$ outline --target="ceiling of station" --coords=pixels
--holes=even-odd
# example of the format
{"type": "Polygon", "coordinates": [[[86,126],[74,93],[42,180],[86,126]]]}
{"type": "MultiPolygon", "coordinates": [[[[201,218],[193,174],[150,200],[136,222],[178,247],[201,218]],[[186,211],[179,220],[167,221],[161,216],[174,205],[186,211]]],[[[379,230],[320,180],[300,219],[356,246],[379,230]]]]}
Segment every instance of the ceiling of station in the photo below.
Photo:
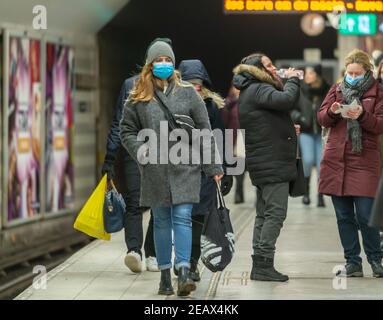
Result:
{"type": "Polygon", "coordinates": [[[47,31],[57,32],[80,33],[84,35],[94,35],[112,19],[130,0],[39,0],[0,0],[0,24],[7,24],[7,23],[32,27],[32,22],[34,17],[33,8],[38,5],[45,6],[47,13],[47,31]]]}

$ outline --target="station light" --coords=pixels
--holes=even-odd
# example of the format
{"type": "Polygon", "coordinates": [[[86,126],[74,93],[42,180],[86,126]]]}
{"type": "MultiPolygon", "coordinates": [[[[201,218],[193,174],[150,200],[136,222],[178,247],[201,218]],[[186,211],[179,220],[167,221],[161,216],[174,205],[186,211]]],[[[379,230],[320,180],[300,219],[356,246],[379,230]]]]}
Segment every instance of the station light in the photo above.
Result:
{"type": "Polygon", "coordinates": [[[375,35],[377,31],[377,18],[375,14],[344,14],[346,15],[341,15],[339,33],[343,35],[375,35]]]}

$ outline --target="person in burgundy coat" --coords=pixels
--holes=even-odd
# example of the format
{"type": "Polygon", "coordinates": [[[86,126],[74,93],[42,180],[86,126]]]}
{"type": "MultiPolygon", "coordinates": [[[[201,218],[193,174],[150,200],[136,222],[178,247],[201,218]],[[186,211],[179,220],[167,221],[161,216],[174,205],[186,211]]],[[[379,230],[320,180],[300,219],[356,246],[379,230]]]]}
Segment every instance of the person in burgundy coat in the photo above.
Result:
{"type": "Polygon", "coordinates": [[[325,148],[320,171],[319,192],[331,196],[336,214],[340,237],[346,261],[345,273],[349,277],[363,277],[361,253],[358,235],[358,228],[362,234],[364,251],[371,266],[375,277],[383,277],[382,256],[380,241],[379,230],[368,225],[380,176],[380,160],[378,148],[378,136],[383,133],[383,87],[374,79],[369,55],[360,50],[353,50],[345,59],[346,74],[342,82],[333,86],[328,93],[318,112],[318,123],[325,128],[331,128],[325,148]],[[346,114],[340,113],[342,104],[351,104],[355,99],[358,106],[349,110],[346,114]]]}

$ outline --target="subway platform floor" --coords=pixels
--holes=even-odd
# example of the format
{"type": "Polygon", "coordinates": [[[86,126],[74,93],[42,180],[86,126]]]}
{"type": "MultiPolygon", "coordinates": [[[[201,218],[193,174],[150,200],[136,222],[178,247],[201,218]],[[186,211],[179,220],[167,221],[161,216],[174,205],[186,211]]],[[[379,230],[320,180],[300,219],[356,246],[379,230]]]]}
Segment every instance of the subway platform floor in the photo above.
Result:
{"type": "MultiPolygon", "coordinates": [[[[334,212],[330,199],[326,198],[326,208],[315,208],[316,195],[312,194],[313,204],[307,207],[302,204],[300,199],[290,199],[289,204],[288,216],[277,243],[276,266],[279,271],[289,275],[291,279],[287,283],[260,282],[250,280],[253,226],[255,214],[255,191],[246,178],[246,203],[238,205],[233,205],[234,190],[227,198],[227,205],[231,211],[231,216],[236,238],[236,252],[232,262],[223,272],[212,273],[200,263],[201,279],[195,291],[186,299],[199,300],[219,299],[224,300],[237,299],[241,300],[308,299],[353,299],[357,300],[372,299],[383,299],[383,279],[373,278],[371,270],[363,253],[364,278],[335,279],[335,268],[344,264],[342,248],[340,244],[334,212]]],[[[168,300],[185,299],[175,296],[166,297],[157,295],[160,273],[145,271],[139,274],[132,273],[123,263],[126,252],[123,231],[112,236],[111,242],[96,240],[75,254],[62,264],[48,273],[46,288],[30,287],[15,298],[19,300],[91,300],[95,299],[102,300],[168,300]]],[[[146,228],[149,214],[145,212],[144,220],[146,228]]],[[[177,286],[177,278],[173,275],[174,288],[177,286]]]]}

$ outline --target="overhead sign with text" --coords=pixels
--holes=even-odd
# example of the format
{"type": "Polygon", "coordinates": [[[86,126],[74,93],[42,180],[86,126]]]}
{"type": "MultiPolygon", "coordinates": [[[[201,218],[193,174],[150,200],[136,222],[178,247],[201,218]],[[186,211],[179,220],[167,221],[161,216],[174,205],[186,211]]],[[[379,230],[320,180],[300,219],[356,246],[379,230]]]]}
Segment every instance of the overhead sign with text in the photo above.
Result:
{"type": "Polygon", "coordinates": [[[224,0],[224,12],[228,14],[243,13],[305,13],[316,12],[329,13],[339,11],[346,11],[350,13],[383,13],[383,1],[328,1],[324,0],[312,1],[305,1],[301,0],[293,1],[266,1],[244,0],[224,0]]]}

